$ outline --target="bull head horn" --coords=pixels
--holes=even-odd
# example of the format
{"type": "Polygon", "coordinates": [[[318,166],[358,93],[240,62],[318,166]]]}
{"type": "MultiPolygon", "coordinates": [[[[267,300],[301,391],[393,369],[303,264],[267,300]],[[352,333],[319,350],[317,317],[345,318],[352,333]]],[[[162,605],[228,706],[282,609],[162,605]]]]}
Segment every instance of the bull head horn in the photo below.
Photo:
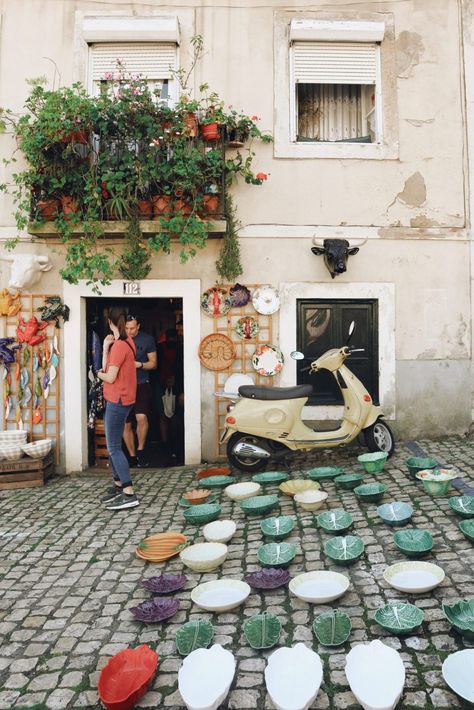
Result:
{"type": "MultiPolygon", "coordinates": [[[[359,247],[365,244],[368,240],[368,238],[363,239],[350,239],[352,240],[345,239],[348,243],[350,247],[359,247]]],[[[317,246],[324,247],[324,241],[329,237],[323,238],[319,238],[313,235],[313,244],[317,246]]],[[[333,237],[331,238],[344,240],[344,237],[333,237]]]]}

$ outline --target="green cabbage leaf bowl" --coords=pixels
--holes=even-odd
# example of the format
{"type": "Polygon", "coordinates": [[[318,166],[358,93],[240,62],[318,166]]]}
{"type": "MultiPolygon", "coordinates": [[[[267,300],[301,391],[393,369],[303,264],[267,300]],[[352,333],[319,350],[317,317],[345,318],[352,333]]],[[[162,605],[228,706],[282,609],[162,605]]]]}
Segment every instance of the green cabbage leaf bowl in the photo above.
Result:
{"type": "Polygon", "coordinates": [[[337,564],[346,566],[354,563],[364,554],[365,545],[363,541],[360,537],[353,535],[347,536],[335,537],[325,542],[324,547],[325,553],[337,564]]]}
{"type": "Polygon", "coordinates": [[[462,495],[464,496],[454,496],[449,498],[448,502],[452,510],[462,517],[467,518],[474,518],[474,496],[462,495]]]}
{"type": "Polygon", "coordinates": [[[343,469],[338,467],[317,467],[306,471],[306,475],[312,480],[318,480],[334,478],[342,474],[343,474],[343,469]]]}
{"type": "Polygon", "coordinates": [[[260,515],[266,513],[279,504],[279,496],[275,494],[271,495],[261,495],[248,498],[240,502],[240,507],[246,515],[260,515]]]}
{"type": "Polygon", "coordinates": [[[363,502],[377,502],[381,500],[388,487],[383,484],[377,483],[372,483],[370,484],[364,484],[356,487],[354,490],[355,495],[363,502]]]}
{"type": "Polygon", "coordinates": [[[294,528],[294,521],[292,517],[288,516],[279,516],[277,517],[272,517],[264,519],[260,523],[261,530],[264,535],[275,540],[280,540],[288,536],[294,528]]]}
{"type": "Polygon", "coordinates": [[[285,567],[289,565],[296,555],[296,548],[295,544],[282,542],[280,543],[270,543],[262,545],[257,551],[257,555],[260,563],[265,567],[285,567]]]}
{"type": "Polygon", "coordinates": [[[385,629],[394,634],[399,635],[410,634],[417,626],[421,625],[424,619],[424,613],[415,605],[403,602],[392,602],[381,608],[377,609],[374,616],[376,622],[385,629]]]}
{"type": "Polygon", "coordinates": [[[408,557],[416,558],[426,554],[433,548],[433,539],[430,533],[425,530],[414,528],[404,529],[406,530],[397,531],[392,538],[396,546],[408,557]]]}
{"type": "Polygon", "coordinates": [[[473,542],[474,542],[474,519],[467,519],[462,521],[457,525],[466,538],[473,542]]]}
{"type": "Polygon", "coordinates": [[[352,514],[342,509],[333,509],[319,514],[316,519],[319,526],[328,533],[337,534],[345,531],[350,528],[353,522],[352,514]]]}
{"type": "Polygon", "coordinates": [[[352,628],[350,617],[346,614],[338,610],[332,610],[323,613],[316,617],[313,623],[313,631],[319,642],[325,646],[339,646],[346,642],[350,635],[352,628]]]}
{"type": "Polygon", "coordinates": [[[334,480],[336,485],[346,490],[352,490],[359,485],[360,485],[364,478],[364,474],[358,473],[350,473],[337,476],[334,480]]]}
{"type": "Polygon", "coordinates": [[[442,606],[445,616],[455,630],[470,641],[474,641],[474,596],[451,604],[443,604],[442,606]]]}
{"type": "Polygon", "coordinates": [[[282,627],[278,618],[274,615],[264,611],[263,613],[255,615],[246,620],[243,626],[244,634],[250,646],[255,649],[267,649],[273,647],[278,643],[280,636],[282,627]]]}

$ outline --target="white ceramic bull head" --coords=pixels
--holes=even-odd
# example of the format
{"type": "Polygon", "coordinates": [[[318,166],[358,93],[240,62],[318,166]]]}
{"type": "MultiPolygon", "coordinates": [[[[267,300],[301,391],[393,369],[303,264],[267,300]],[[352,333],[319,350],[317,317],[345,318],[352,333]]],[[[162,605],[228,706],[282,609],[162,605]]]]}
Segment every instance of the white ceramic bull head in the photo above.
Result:
{"type": "Polygon", "coordinates": [[[52,265],[47,255],[39,255],[23,253],[24,254],[7,255],[9,256],[1,255],[0,261],[7,261],[12,263],[10,279],[8,284],[9,288],[22,289],[31,289],[39,280],[42,273],[50,270],[52,265]]]}

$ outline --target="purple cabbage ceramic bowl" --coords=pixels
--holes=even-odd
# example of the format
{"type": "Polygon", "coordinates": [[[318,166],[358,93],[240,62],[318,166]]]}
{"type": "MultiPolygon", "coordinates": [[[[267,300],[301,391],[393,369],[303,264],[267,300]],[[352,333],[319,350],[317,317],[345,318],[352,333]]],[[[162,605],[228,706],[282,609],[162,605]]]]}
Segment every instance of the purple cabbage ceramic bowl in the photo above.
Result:
{"type": "Polygon", "coordinates": [[[290,577],[288,570],[280,568],[271,568],[271,567],[256,571],[245,576],[244,580],[253,587],[259,589],[274,589],[288,584],[290,577]]]}
{"type": "Polygon", "coordinates": [[[179,601],[170,597],[164,597],[160,598],[154,598],[150,600],[147,600],[130,609],[130,610],[137,620],[141,621],[148,624],[162,621],[173,616],[179,610],[179,601]]]}
{"type": "Polygon", "coordinates": [[[184,587],[187,581],[187,577],[183,574],[178,574],[164,573],[159,576],[155,576],[142,580],[142,585],[149,591],[155,594],[167,594],[172,593],[184,587]]]}

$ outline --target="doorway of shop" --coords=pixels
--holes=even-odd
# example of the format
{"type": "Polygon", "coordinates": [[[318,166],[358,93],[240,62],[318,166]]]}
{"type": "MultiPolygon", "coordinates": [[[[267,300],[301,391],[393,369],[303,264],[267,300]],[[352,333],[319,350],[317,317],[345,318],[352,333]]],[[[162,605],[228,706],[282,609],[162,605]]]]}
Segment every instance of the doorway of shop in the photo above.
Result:
{"type": "MultiPolygon", "coordinates": [[[[107,299],[90,297],[86,299],[86,334],[88,375],[86,384],[88,395],[88,466],[106,467],[108,463],[101,408],[95,399],[95,388],[91,386],[93,372],[101,367],[102,343],[108,332],[107,320],[109,309],[114,306],[122,308],[130,324],[139,324],[139,332],[146,333],[149,337],[147,348],[156,347],[157,361],[157,370],[147,370],[145,377],[150,397],[145,404],[137,405],[137,414],[145,415],[148,427],[144,452],[138,467],[164,468],[181,465],[184,461],[185,430],[183,352],[183,298],[117,298],[107,299]]],[[[130,417],[131,436],[136,448],[138,444],[137,417],[133,411],[130,417]]],[[[124,451],[133,465],[137,463],[132,454],[129,443],[123,443],[124,451]]]]}

